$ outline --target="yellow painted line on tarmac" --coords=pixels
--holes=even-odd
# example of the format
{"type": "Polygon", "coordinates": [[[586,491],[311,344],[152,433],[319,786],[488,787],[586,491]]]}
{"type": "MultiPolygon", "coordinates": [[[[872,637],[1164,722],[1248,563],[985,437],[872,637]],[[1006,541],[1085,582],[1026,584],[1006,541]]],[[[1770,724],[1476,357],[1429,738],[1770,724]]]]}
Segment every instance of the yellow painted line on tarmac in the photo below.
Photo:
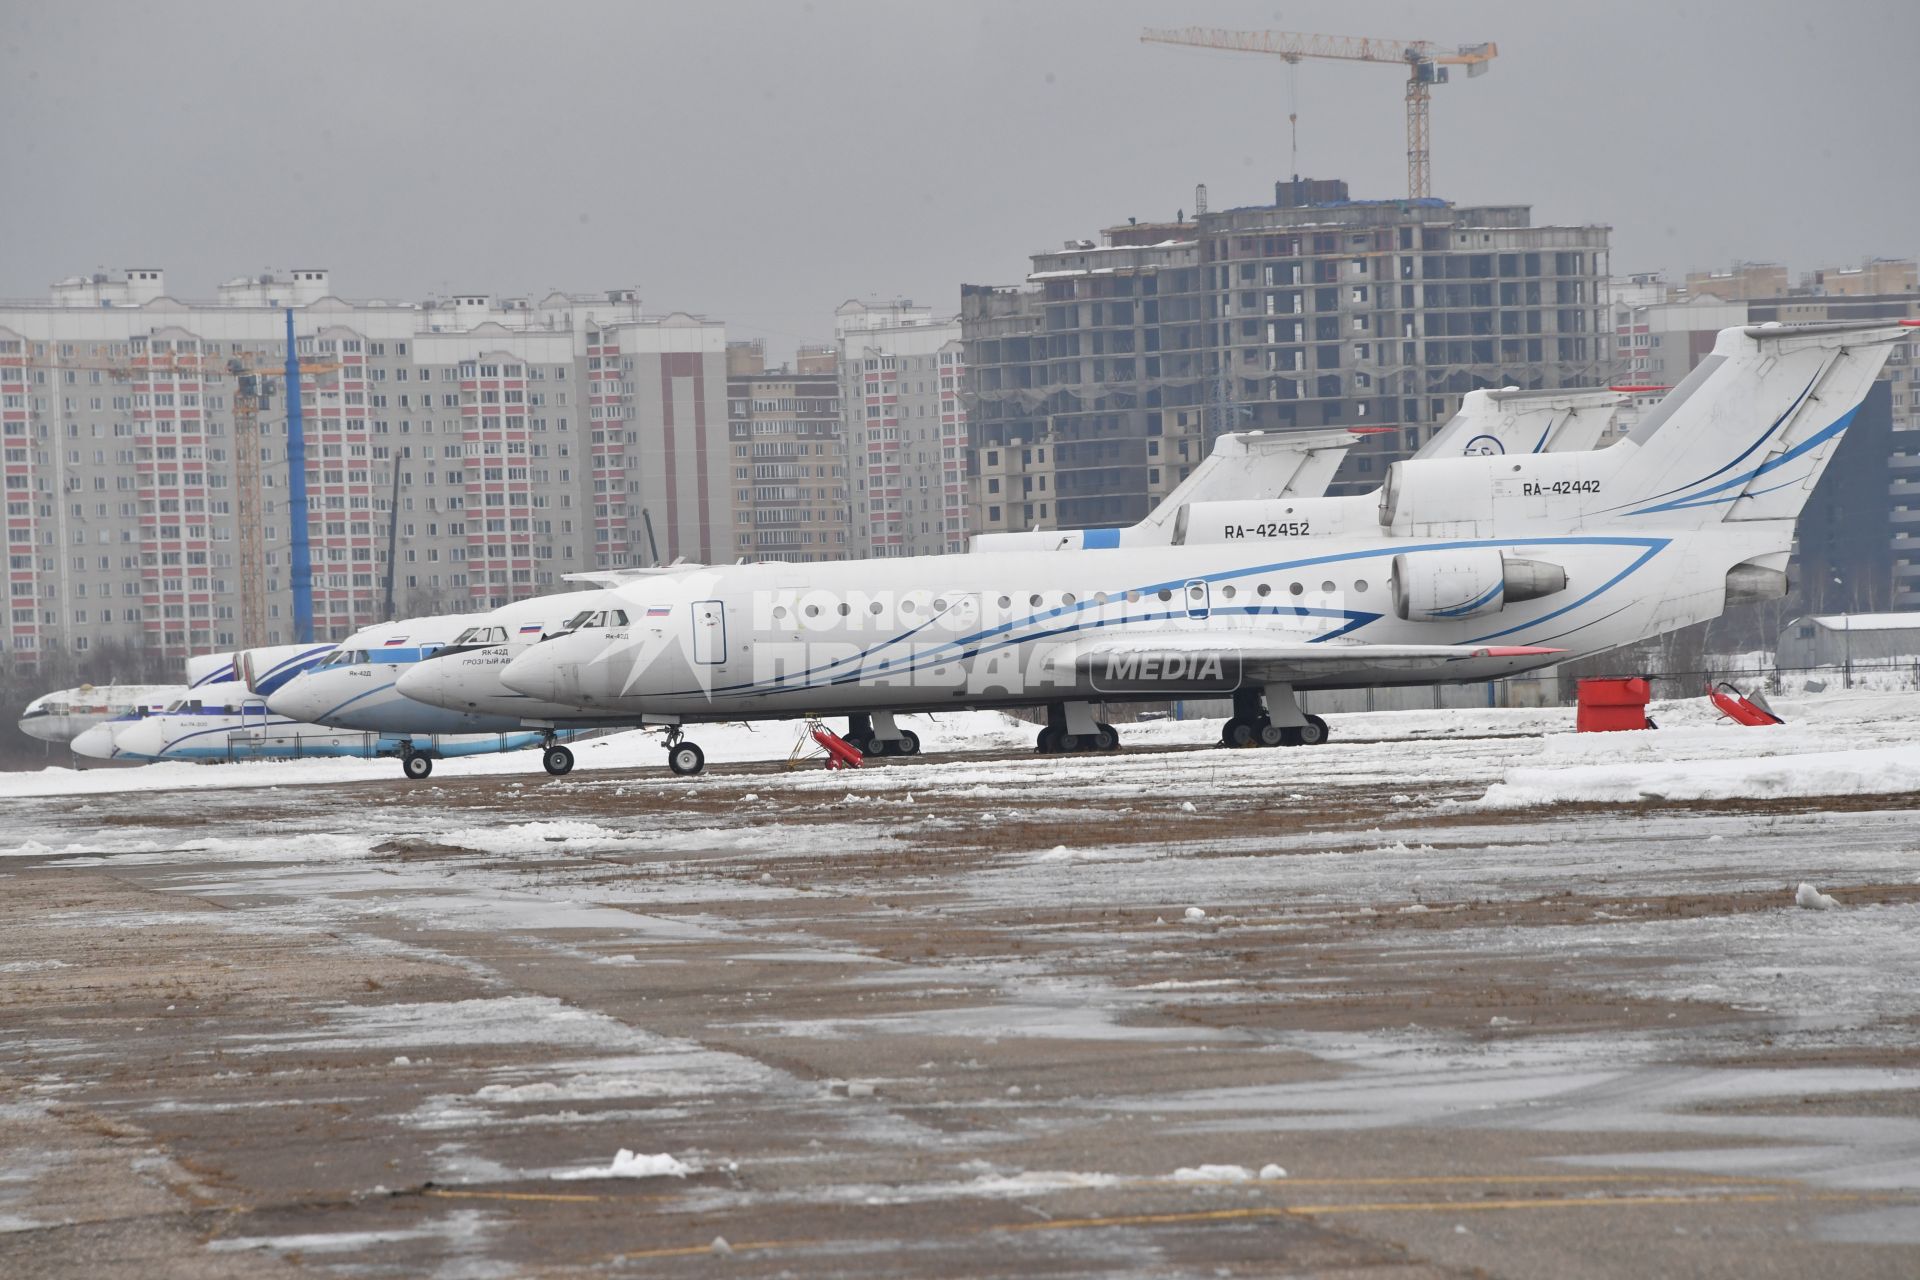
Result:
{"type": "Polygon", "coordinates": [[[642,1199],[657,1200],[669,1197],[611,1197],[602,1195],[582,1194],[546,1193],[429,1188],[420,1192],[423,1196],[436,1198],[565,1203],[595,1203],[616,1199],[630,1202],[642,1199]]]}
{"type": "Polygon", "coordinates": [[[1754,1193],[1732,1196],[1630,1196],[1580,1199],[1544,1198],[1501,1200],[1417,1202],[1374,1202],[1343,1204],[1256,1207],[1012,1223],[996,1229],[1009,1232],[1022,1232],[1246,1220],[1285,1217],[1311,1217],[1355,1213],[1412,1212],[1447,1213],[1549,1209],[1678,1206],[1696,1207],[1721,1205],[1793,1202],[1853,1202],[1888,1198],[1861,1194],[1800,1195],[1783,1193],[1754,1193]]]}
{"type": "MultiPolygon", "coordinates": [[[[1026,1194],[1034,1196],[1135,1188],[1267,1187],[1276,1188],[1446,1185],[1598,1183],[1649,1182],[1710,1185],[1783,1187],[1797,1185],[1793,1179],[1777,1178],[1727,1177],[1705,1174],[1616,1173],[1610,1174],[1556,1174],[1450,1175],[1256,1179],[1178,1179],[1163,1177],[1128,1179],[1101,1187],[1032,1187],[1026,1194]]],[[[675,1195],[601,1195],[582,1193],[545,1193],[429,1188],[420,1194],[431,1197],[533,1202],[576,1203],[672,1201],[675,1195]]]]}
{"type": "MultiPolygon", "coordinates": [[[[1781,1191],[1718,1195],[1650,1195],[1585,1198],[1524,1198],[1496,1200],[1407,1202],[1377,1201],[1318,1205],[1271,1206],[1062,1219],[984,1225],[964,1230],[961,1234],[1016,1233],[1245,1221],[1293,1217],[1303,1218],[1364,1213],[1462,1213],[1584,1208],[1687,1207],[1791,1203],[1848,1203],[1902,1201],[1906,1197],[1864,1193],[1799,1194],[1781,1191]]],[[[710,1255],[713,1251],[711,1243],[632,1251],[613,1255],[615,1260],[661,1259],[710,1255]]],[[[731,1243],[732,1252],[764,1251],[785,1248],[830,1246],[837,1242],[819,1237],[731,1243]]],[[[1490,1177],[1420,1178],[1418,1182],[1484,1182],[1496,1180],[1490,1177]]],[[[1632,1175],[1605,1175],[1610,1180],[1632,1175]]]]}
{"type": "Polygon", "coordinates": [[[1598,1183],[1643,1182],[1694,1183],[1721,1185],[1796,1186],[1794,1179],[1720,1176],[1708,1174],[1650,1172],[1597,1174],[1565,1173],[1469,1175],[1443,1175],[1246,1179],[1183,1179],[1161,1178],[1129,1180],[1115,1185],[1225,1186],[1253,1187],[1374,1186],[1517,1183],[1598,1183]]]}
{"type": "MultiPolygon", "coordinates": [[[[711,1244],[706,1244],[624,1252],[612,1255],[614,1260],[634,1260],[657,1259],[711,1255],[714,1251],[711,1244]]],[[[752,1241],[729,1244],[729,1249],[736,1253],[828,1244],[833,1242],[820,1239],[790,1239],[786,1240],[752,1241]]]]}

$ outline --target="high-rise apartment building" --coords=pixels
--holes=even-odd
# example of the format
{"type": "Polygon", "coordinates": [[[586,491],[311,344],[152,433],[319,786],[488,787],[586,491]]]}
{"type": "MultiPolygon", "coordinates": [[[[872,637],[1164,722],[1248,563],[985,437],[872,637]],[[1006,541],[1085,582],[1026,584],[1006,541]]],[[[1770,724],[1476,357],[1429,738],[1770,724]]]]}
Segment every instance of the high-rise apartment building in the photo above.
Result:
{"type": "Polygon", "coordinates": [[[841,408],[845,425],[852,507],[852,535],[855,558],[964,552],[968,535],[967,413],[963,405],[961,334],[957,319],[936,319],[931,310],[905,301],[880,304],[849,301],[835,310],[841,408]]]}
{"type": "Polygon", "coordinates": [[[750,369],[744,359],[728,383],[728,427],[734,519],[732,558],[800,562],[848,559],[851,553],[846,448],[840,409],[840,379],[831,366],[824,372],[750,369]]]}
{"type": "Polygon", "coordinates": [[[1343,182],[1281,182],[1273,204],[1201,213],[1188,222],[1124,225],[1035,257],[1022,288],[963,288],[962,328],[970,391],[976,521],[982,530],[1125,525],[1139,519],[1198,462],[1222,431],[1384,426],[1349,455],[1339,488],[1365,489],[1455,412],[1464,393],[1479,387],[1555,388],[1596,385],[1610,374],[1611,334],[1605,298],[1609,233],[1605,227],[1532,226],[1528,206],[1459,207],[1439,200],[1351,200],[1343,182]]]}
{"type": "Polygon", "coordinates": [[[0,660],[31,665],[51,647],[79,651],[110,641],[164,656],[293,638],[285,390],[285,309],[293,308],[304,415],[315,634],[335,637],[384,616],[389,586],[400,614],[483,608],[557,587],[565,573],[649,563],[656,557],[713,560],[733,544],[723,326],[688,315],[644,316],[633,290],[501,300],[477,293],[426,303],[348,302],[335,297],[323,269],[232,280],[209,301],[174,300],[157,268],[61,281],[46,301],[0,303],[0,431],[4,437],[9,611],[0,660]],[[236,365],[261,370],[259,507],[267,604],[266,635],[240,634],[239,464],[235,456],[236,365]]]}

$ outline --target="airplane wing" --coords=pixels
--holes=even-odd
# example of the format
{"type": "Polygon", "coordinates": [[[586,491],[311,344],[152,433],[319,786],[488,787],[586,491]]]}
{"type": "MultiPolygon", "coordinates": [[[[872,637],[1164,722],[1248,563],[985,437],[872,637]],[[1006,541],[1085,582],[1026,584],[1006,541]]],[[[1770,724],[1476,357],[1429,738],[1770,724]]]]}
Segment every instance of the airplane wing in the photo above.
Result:
{"type": "Polygon", "coordinates": [[[1118,671],[1142,675],[1155,671],[1193,671],[1211,662],[1238,669],[1249,681],[1279,683],[1312,678],[1391,678],[1417,672],[1435,672],[1457,663],[1492,660],[1513,671],[1539,667],[1563,650],[1534,646],[1372,644],[1334,640],[1315,643],[1297,639],[1210,632],[1162,632],[1074,641],[1055,660],[1071,661],[1078,670],[1099,679],[1115,679],[1118,671]]]}

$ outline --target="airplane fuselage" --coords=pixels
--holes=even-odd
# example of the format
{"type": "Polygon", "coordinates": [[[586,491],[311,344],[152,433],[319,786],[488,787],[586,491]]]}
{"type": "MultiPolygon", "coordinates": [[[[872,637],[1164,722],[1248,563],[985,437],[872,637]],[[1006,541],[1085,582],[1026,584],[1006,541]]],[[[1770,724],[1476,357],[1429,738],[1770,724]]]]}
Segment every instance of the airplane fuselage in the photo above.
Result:
{"type": "MultiPolygon", "coordinates": [[[[688,721],[881,709],[908,710],[1031,705],[1055,699],[1147,700],[1228,692],[1242,679],[1231,663],[1091,673],[1064,658],[1085,637],[1263,633],[1306,644],[1543,646],[1565,651],[1551,655],[1489,656],[1451,663],[1439,681],[1485,680],[1611,647],[1719,613],[1730,567],[1779,548],[1792,531],[1767,524],[1691,532],[1681,555],[1672,536],[1655,531],[1470,537],[1271,538],[1232,544],[1057,554],[1032,552],[791,566],[772,564],[703,571],[622,587],[624,622],[550,638],[512,658],[502,679],[532,697],[628,717],[688,721]],[[1392,576],[1444,571],[1474,552],[1549,563],[1566,569],[1566,589],[1522,603],[1488,602],[1455,618],[1409,620],[1396,615],[1392,576]]],[[[1385,676],[1304,671],[1288,682],[1298,689],[1437,682],[1434,675],[1385,676]]]]}

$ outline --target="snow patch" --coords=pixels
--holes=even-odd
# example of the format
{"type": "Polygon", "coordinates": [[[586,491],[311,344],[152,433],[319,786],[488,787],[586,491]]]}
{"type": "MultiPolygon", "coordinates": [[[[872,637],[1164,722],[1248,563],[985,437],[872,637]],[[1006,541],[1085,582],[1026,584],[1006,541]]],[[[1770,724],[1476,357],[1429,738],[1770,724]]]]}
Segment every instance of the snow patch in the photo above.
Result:
{"type": "Polygon", "coordinates": [[[1822,893],[1814,886],[1807,882],[1800,882],[1795,895],[1795,904],[1800,908],[1812,910],[1833,910],[1840,904],[1832,896],[1822,893]]]}
{"type": "Polygon", "coordinates": [[[1204,1164],[1194,1167],[1183,1167],[1176,1169],[1172,1176],[1173,1182],[1244,1182],[1253,1180],[1255,1176],[1247,1167],[1237,1165],[1204,1164]]]}
{"type": "Polygon", "coordinates": [[[694,1167],[682,1162],[669,1154],[641,1155],[622,1147],[608,1167],[556,1172],[551,1175],[552,1180],[583,1180],[605,1178],[643,1178],[669,1176],[681,1179],[695,1171],[694,1167]]]}
{"type": "Polygon", "coordinates": [[[1708,800],[1884,794],[1920,791],[1920,753],[1907,746],[1735,759],[1593,764],[1556,769],[1510,768],[1472,807],[1506,809],[1576,802],[1629,803],[1644,800],[1708,800]]]}

